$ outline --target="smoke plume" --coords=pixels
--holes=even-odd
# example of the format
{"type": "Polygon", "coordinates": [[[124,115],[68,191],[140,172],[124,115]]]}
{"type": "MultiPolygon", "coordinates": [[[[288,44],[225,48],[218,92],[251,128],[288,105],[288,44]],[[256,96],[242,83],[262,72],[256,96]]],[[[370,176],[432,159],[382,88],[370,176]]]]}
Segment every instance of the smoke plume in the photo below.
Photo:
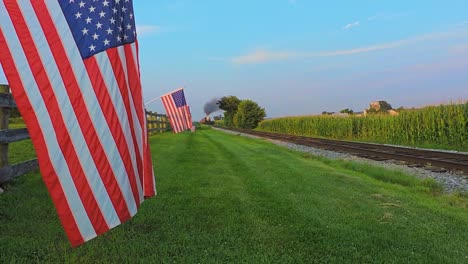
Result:
{"type": "Polygon", "coordinates": [[[210,100],[205,104],[204,109],[205,114],[208,116],[212,113],[220,110],[217,104],[217,102],[221,99],[219,98],[214,98],[210,100]]]}

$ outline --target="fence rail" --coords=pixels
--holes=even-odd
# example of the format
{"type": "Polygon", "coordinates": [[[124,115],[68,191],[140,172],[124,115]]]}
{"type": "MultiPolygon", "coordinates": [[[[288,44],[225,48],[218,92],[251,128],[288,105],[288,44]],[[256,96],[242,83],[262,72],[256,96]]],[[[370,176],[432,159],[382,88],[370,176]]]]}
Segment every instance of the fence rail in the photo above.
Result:
{"type": "Polygon", "coordinates": [[[172,130],[171,129],[169,122],[169,121],[166,115],[158,114],[156,112],[146,111],[147,127],[148,133],[151,135],[156,133],[160,133],[168,131],[172,130]]]}
{"type": "MultiPolygon", "coordinates": [[[[23,175],[34,170],[38,169],[38,163],[37,159],[30,160],[17,164],[10,165],[8,161],[8,154],[9,144],[31,138],[30,137],[27,128],[9,129],[10,108],[16,108],[16,104],[11,96],[9,86],[0,84],[0,184],[5,183],[15,178],[23,175]]],[[[162,114],[158,114],[150,111],[146,111],[147,127],[149,135],[165,132],[171,130],[167,116],[162,114]]]]}

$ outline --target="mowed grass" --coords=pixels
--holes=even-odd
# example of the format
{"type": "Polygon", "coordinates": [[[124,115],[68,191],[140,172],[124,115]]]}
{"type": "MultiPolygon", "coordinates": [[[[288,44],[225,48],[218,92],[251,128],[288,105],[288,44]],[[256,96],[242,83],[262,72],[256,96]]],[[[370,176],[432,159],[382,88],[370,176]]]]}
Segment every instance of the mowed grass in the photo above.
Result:
{"type": "Polygon", "coordinates": [[[37,262],[104,263],[159,263],[163,262],[196,263],[301,263],[468,263],[468,200],[462,196],[437,194],[432,185],[403,174],[342,161],[332,161],[285,149],[265,141],[247,138],[206,129],[174,135],[169,133],[153,136],[151,140],[159,194],[143,203],[139,213],[129,221],[77,248],[71,248],[62,230],[51,201],[38,173],[33,173],[11,183],[4,194],[0,196],[0,262],[25,263],[37,262]]]}

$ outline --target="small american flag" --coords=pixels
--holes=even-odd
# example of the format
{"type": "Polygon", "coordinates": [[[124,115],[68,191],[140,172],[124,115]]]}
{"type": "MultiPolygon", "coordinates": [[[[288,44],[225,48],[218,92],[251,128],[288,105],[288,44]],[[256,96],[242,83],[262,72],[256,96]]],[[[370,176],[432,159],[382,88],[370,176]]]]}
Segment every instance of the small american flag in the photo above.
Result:
{"type": "Polygon", "coordinates": [[[72,245],[77,246],[118,225],[135,215],[144,198],[156,195],[155,183],[147,136],[138,60],[138,49],[132,0],[34,0],[30,1],[0,0],[0,59],[17,105],[26,123],[36,150],[43,179],[50,193],[65,231],[72,245]]]}
{"type": "Polygon", "coordinates": [[[186,114],[187,122],[189,129],[192,128],[192,116],[190,111],[190,107],[187,105],[186,111],[188,112],[186,114]]]}
{"type": "Polygon", "coordinates": [[[161,98],[174,133],[178,133],[186,130],[192,128],[192,122],[190,112],[188,106],[186,102],[183,88],[181,88],[176,90],[162,96],[161,98]]]}

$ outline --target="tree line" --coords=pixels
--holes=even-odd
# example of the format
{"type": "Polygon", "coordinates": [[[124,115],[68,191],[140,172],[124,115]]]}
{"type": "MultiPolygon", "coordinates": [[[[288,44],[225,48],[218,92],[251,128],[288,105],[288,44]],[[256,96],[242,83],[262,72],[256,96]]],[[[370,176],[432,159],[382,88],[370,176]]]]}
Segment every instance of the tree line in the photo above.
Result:
{"type": "Polygon", "coordinates": [[[252,129],[256,128],[259,123],[266,117],[265,109],[260,107],[257,103],[253,101],[248,99],[242,100],[235,96],[224,96],[217,103],[220,109],[224,110],[224,114],[223,125],[227,127],[231,127],[248,129],[252,129]]]}

